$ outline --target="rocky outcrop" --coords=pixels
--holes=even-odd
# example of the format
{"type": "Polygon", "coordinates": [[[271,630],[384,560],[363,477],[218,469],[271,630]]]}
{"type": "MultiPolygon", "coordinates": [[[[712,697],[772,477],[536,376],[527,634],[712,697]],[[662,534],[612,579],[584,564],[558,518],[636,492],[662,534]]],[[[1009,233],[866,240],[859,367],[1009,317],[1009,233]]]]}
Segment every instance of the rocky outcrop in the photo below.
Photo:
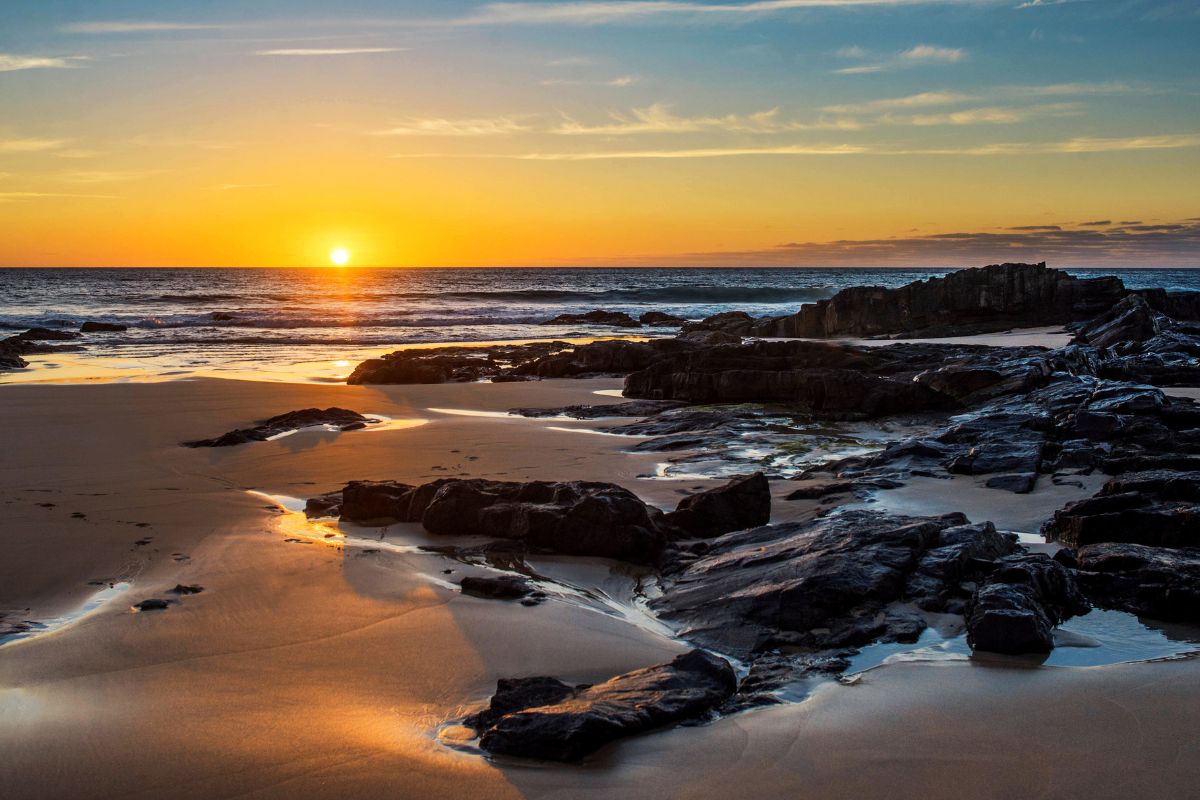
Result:
{"type": "Polygon", "coordinates": [[[1089,345],[1096,348],[1123,347],[1148,340],[1161,332],[1164,320],[1163,315],[1155,311],[1141,295],[1133,294],[1124,298],[1110,309],[1079,326],[1076,331],[1075,343],[1089,345]]]}
{"type": "Polygon", "coordinates": [[[533,418],[568,417],[575,419],[598,419],[618,417],[647,417],[659,414],[665,411],[683,407],[685,403],[677,401],[636,400],[620,403],[597,405],[577,405],[554,408],[517,408],[508,410],[510,414],[533,418]]]}
{"type": "Polygon", "coordinates": [[[128,326],[120,324],[91,321],[85,321],[79,329],[83,333],[112,332],[123,332],[127,330],[128,326]]]}
{"type": "Polygon", "coordinates": [[[11,342],[33,342],[56,341],[68,341],[80,338],[80,334],[73,331],[50,329],[38,327],[29,329],[5,340],[11,342]]]}
{"type": "Polygon", "coordinates": [[[21,350],[16,345],[5,340],[0,342],[0,370],[12,370],[25,368],[29,365],[21,356],[21,350]]]}
{"type": "Polygon", "coordinates": [[[489,599],[512,600],[528,600],[530,604],[535,604],[546,595],[536,590],[535,586],[527,579],[518,575],[499,575],[497,576],[466,576],[460,582],[460,587],[463,594],[489,599]]]}
{"type": "Polygon", "coordinates": [[[1081,547],[1102,543],[1130,543],[1160,547],[1200,547],[1200,471],[1153,470],[1126,474],[1108,481],[1096,496],[1069,504],[1056,512],[1043,531],[1047,538],[1071,547],[1081,547]]]}
{"type": "MultiPolygon", "coordinates": [[[[877,639],[909,638],[925,626],[922,619],[889,606],[904,601],[907,584],[927,553],[942,546],[941,533],[968,524],[961,513],[924,519],[856,510],[804,522],[767,526],[703,542],[699,550],[684,550],[663,578],[663,595],[651,602],[660,617],[676,625],[683,637],[739,657],[782,647],[812,651],[859,646],[877,639]]],[[[933,588],[921,588],[922,598],[934,594],[933,588]]],[[[950,544],[962,544],[962,537],[953,533],[950,544]]],[[[976,529],[978,536],[990,536],[984,529],[976,529]]]]}
{"type": "Polygon", "coordinates": [[[544,325],[561,325],[584,324],[631,328],[641,327],[642,322],[633,318],[626,312],[602,310],[598,309],[586,313],[568,314],[561,314],[542,323],[544,325]]]}
{"type": "Polygon", "coordinates": [[[478,381],[504,375],[514,367],[574,347],[567,342],[550,341],[519,345],[505,345],[482,347],[457,346],[400,350],[360,363],[347,379],[347,384],[429,384],[478,381]]]}
{"type": "Polygon", "coordinates": [[[688,322],[682,325],[681,333],[685,334],[699,332],[706,332],[717,331],[742,337],[750,334],[755,328],[759,321],[742,311],[730,311],[713,315],[697,321],[688,322]]]}
{"type": "Polygon", "coordinates": [[[649,326],[668,327],[676,327],[685,324],[688,320],[660,311],[649,311],[641,314],[638,320],[641,324],[649,326]]]}
{"type": "Polygon", "coordinates": [[[736,689],[737,679],[728,661],[695,649],[664,664],[630,672],[591,687],[573,687],[547,677],[501,681],[488,709],[467,721],[481,731],[480,746],[489,753],[557,761],[575,761],[617,739],[702,716],[730,697],[736,689]]]}
{"type": "Polygon", "coordinates": [[[856,287],[840,290],[834,297],[803,308],[792,316],[759,321],[749,329],[754,335],[815,338],[893,336],[910,337],[931,337],[973,334],[1014,328],[1064,324],[1092,318],[1111,308],[1129,293],[1118,278],[1080,279],[1042,264],[1003,264],[954,272],[944,277],[915,282],[894,290],[881,287],[856,287]]]}
{"type": "Polygon", "coordinates": [[[1200,548],[1166,548],[1124,543],[1101,543],[1082,547],[1077,554],[1079,584],[1094,604],[1103,608],[1116,609],[1160,620],[1195,624],[1200,623],[1200,548]]]}
{"type": "Polygon", "coordinates": [[[1053,631],[1055,626],[1073,616],[1088,613],[1090,606],[1078,589],[1069,570],[1045,554],[1026,554],[1008,556],[999,560],[991,571],[985,584],[976,592],[967,610],[967,637],[972,649],[1006,654],[1047,653],[1054,648],[1053,631]]]}
{"type": "Polygon", "coordinates": [[[771,510],[771,496],[768,481],[761,471],[747,477],[735,479],[724,485],[686,497],[679,504],[675,511],[665,515],[665,522],[682,530],[688,538],[709,538],[731,532],[765,525],[769,522],[771,510]]]}
{"type": "Polygon", "coordinates": [[[360,429],[369,424],[379,423],[379,419],[369,418],[351,410],[335,407],[324,409],[311,408],[290,412],[270,418],[253,427],[233,430],[214,438],[184,442],[183,446],[192,448],[233,446],[253,442],[265,441],[275,436],[309,427],[328,426],[344,431],[360,429]]]}

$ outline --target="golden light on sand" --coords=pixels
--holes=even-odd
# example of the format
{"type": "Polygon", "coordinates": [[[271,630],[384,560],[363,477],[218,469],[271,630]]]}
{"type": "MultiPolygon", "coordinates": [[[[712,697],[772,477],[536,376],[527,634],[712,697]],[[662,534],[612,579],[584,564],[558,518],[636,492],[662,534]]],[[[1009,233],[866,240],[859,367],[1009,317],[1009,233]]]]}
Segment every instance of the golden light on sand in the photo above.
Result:
{"type": "Polygon", "coordinates": [[[339,267],[344,266],[350,261],[351,254],[345,247],[336,247],[330,253],[330,260],[332,264],[339,267]]]}

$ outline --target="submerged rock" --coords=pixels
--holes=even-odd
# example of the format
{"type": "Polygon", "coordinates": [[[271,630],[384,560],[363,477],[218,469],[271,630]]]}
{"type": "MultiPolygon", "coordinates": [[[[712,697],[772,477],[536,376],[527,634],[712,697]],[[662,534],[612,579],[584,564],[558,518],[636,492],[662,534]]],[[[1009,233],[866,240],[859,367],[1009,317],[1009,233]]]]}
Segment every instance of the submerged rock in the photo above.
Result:
{"type": "Polygon", "coordinates": [[[551,678],[528,679],[524,682],[498,685],[499,706],[472,719],[481,730],[480,746],[491,753],[556,761],[576,761],[615,740],[666,725],[700,717],[730,697],[738,684],[733,669],[727,661],[699,650],[693,650],[668,663],[629,672],[592,687],[574,689],[551,678]]]}
{"type": "Polygon", "coordinates": [[[548,325],[585,324],[600,325],[629,328],[640,327],[643,323],[633,318],[627,312],[611,311],[598,309],[586,313],[568,314],[561,314],[540,324],[548,325]]]}
{"type": "Polygon", "coordinates": [[[379,421],[350,410],[336,407],[332,407],[324,410],[313,408],[290,412],[267,419],[255,427],[230,431],[216,438],[184,442],[183,446],[192,448],[233,446],[258,441],[265,441],[274,436],[308,427],[327,425],[335,426],[342,430],[351,430],[379,421]]]}
{"type": "Polygon", "coordinates": [[[682,529],[688,538],[709,538],[731,532],[764,525],[769,522],[771,511],[771,496],[768,482],[763,472],[757,472],[747,477],[735,479],[724,485],[686,497],[678,505],[675,511],[665,515],[664,522],[682,529]]]}
{"type": "Polygon", "coordinates": [[[653,326],[679,326],[685,324],[688,320],[660,311],[648,311],[640,315],[638,321],[644,325],[653,326]]]}

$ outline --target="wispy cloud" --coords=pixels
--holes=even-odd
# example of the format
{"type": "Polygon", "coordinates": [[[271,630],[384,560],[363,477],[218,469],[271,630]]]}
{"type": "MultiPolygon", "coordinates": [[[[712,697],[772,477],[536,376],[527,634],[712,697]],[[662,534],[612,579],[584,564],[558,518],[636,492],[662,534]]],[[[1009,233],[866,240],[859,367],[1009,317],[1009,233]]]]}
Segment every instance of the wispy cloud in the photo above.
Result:
{"type": "Polygon", "coordinates": [[[292,56],[296,57],[315,56],[337,56],[393,53],[406,51],[408,48],[382,47],[370,47],[368,48],[302,48],[258,50],[255,54],[259,56],[292,56]]]}
{"type": "Polygon", "coordinates": [[[119,20],[117,21],[99,21],[72,23],[59,27],[60,32],[78,34],[106,34],[139,33],[228,29],[236,26],[225,24],[191,23],[143,20],[119,20]]]}
{"type": "Polygon", "coordinates": [[[858,103],[827,106],[822,110],[830,113],[841,114],[867,114],[896,109],[922,108],[962,103],[978,99],[973,95],[948,91],[930,91],[899,97],[885,98],[858,103]]]}
{"type": "Polygon", "coordinates": [[[1200,223],[1190,222],[1100,230],[1051,225],[1022,225],[999,231],[975,231],[921,234],[878,239],[853,239],[791,242],[759,250],[683,254],[674,257],[654,259],[659,263],[773,265],[809,265],[878,266],[897,265],[962,266],[1009,261],[1047,261],[1060,266],[1093,266],[1143,264],[1197,266],[1200,249],[1200,223]]]}
{"type": "Polygon", "coordinates": [[[540,84],[544,86],[603,86],[621,88],[632,86],[640,82],[641,78],[635,75],[623,75],[610,79],[596,80],[554,78],[542,80],[540,84]]]}
{"type": "Polygon", "coordinates": [[[590,161],[613,160],[682,159],[781,156],[847,156],[851,155],[960,156],[982,157],[1117,152],[1164,149],[1179,149],[1200,147],[1200,134],[1171,135],[1113,138],[1080,137],[1054,142],[1010,142],[958,147],[926,148],[897,145],[859,145],[844,143],[801,143],[755,146],[621,150],[597,150],[566,152],[486,153],[396,153],[393,158],[439,158],[506,159],[544,161],[590,161]]]}
{"type": "Polygon", "coordinates": [[[952,64],[965,61],[970,57],[966,49],[924,44],[917,45],[890,55],[873,54],[857,46],[843,48],[837,52],[838,57],[867,60],[868,63],[853,65],[833,70],[834,74],[852,75],[884,72],[931,64],[952,64]]]}
{"type": "Polygon", "coordinates": [[[61,173],[58,177],[64,182],[80,184],[93,184],[131,181],[140,179],[154,173],[146,171],[94,170],[78,170],[61,173]]]}
{"type": "Polygon", "coordinates": [[[12,202],[17,200],[48,198],[75,198],[98,199],[117,199],[116,195],[41,192],[21,191],[23,192],[0,192],[0,203],[12,202]]]}
{"type": "Polygon", "coordinates": [[[69,141],[65,139],[23,138],[15,139],[0,139],[0,154],[9,153],[25,153],[51,151],[65,146],[69,141]]]}
{"type": "Polygon", "coordinates": [[[441,118],[410,118],[399,122],[393,126],[374,133],[381,136],[436,136],[469,137],[508,135],[525,132],[531,130],[530,126],[521,118],[510,116],[501,116],[489,118],[455,119],[441,118]]]}
{"type": "Polygon", "coordinates": [[[50,57],[21,55],[0,53],[0,72],[5,72],[36,69],[69,69],[83,66],[79,63],[88,59],[82,56],[50,57]]]}
{"type": "Polygon", "coordinates": [[[547,132],[562,135],[598,135],[615,136],[670,133],[674,134],[707,131],[721,131],[733,133],[762,134],[806,130],[856,129],[861,126],[852,120],[822,120],[807,122],[781,119],[779,107],[744,115],[732,114],[720,116],[678,116],[668,104],[658,103],[647,107],[634,109],[628,113],[612,113],[608,122],[588,125],[569,118],[547,132]]]}
{"type": "Polygon", "coordinates": [[[902,124],[922,127],[933,126],[953,126],[987,124],[1010,124],[1022,122],[1038,116],[1068,116],[1080,113],[1080,105],[1073,103],[1060,103],[1021,107],[986,107],[965,109],[942,113],[924,113],[908,115],[899,115],[889,114],[879,119],[882,124],[902,124]]]}

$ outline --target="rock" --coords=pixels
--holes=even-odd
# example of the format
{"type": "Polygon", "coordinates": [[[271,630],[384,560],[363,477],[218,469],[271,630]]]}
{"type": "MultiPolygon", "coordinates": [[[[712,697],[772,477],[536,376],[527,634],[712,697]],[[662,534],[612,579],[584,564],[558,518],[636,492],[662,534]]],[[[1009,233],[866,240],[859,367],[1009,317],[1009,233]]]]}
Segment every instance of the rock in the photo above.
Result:
{"type": "Polygon", "coordinates": [[[505,715],[527,709],[554,705],[570,697],[588,686],[572,686],[550,676],[535,676],[535,677],[501,679],[497,682],[497,688],[487,708],[465,719],[462,724],[476,729],[480,734],[490,728],[505,715]]]}
{"type": "Polygon", "coordinates": [[[1075,341],[1080,344],[1087,344],[1097,348],[1118,347],[1145,341],[1160,333],[1162,315],[1154,311],[1141,295],[1131,294],[1097,317],[1086,322],[1077,329],[1075,341]]]}
{"type": "Polygon", "coordinates": [[[1070,617],[1086,613],[1091,609],[1067,568],[1044,554],[1015,554],[1000,559],[984,585],[976,592],[967,612],[968,642],[973,649],[1006,654],[1045,653],[1053,649],[1053,627],[1070,617]]]}
{"type": "Polygon", "coordinates": [[[335,407],[322,410],[313,408],[290,412],[267,419],[255,427],[230,431],[216,438],[184,442],[183,446],[192,448],[232,446],[257,441],[265,441],[274,436],[308,427],[327,425],[338,427],[341,431],[359,424],[375,423],[379,420],[365,417],[351,410],[335,407]]]}
{"type": "Polygon", "coordinates": [[[574,350],[573,345],[558,340],[517,345],[471,346],[455,346],[399,350],[375,359],[369,359],[357,365],[347,380],[347,384],[432,384],[450,382],[463,382],[512,377],[510,369],[564,350],[574,350]]]}
{"type": "Polygon", "coordinates": [[[762,323],[753,329],[754,335],[816,338],[890,336],[929,337],[973,334],[1016,328],[1063,324],[1091,318],[1110,309],[1129,293],[1118,278],[1080,279],[1041,264],[1005,264],[957,271],[944,277],[918,281],[897,289],[878,287],[855,287],[842,290],[832,298],[801,308],[796,314],[762,323]]]}
{"type": "Polygon", "coordinates": [[[597,556],[643,564],[654,563],[665,543],[665,537],[644,503],[628,490],[613,484],[592,482],[503,482],[474,479],[470,480],[450,480],[437,487],[420,518],[425,530],[440,535],[479,535],[522,540],[532,547],[561,554],[597,556]]]}
{"type": "Polygon", "coordinates": [[[676,337],[677,341],[706,346],[713,346],[727,344],[742,344],[742,339],[741,335],[719,330],[695,330],[680,334],[676,337]]]}
{"type": "Polygon", "coordinates": [[[210,318],[214,321],[231,321],[234,319],[234,315],[226,312],[213,312],[210,314],[210,318]]]}
{"type": "Polygon", "coordinates": [[[27,342],[46,341],[67,341],[80,338],[80,334],[73,331],[50,329],[38,327],[29,329],[10,338],[8,341],[23,341],[27,342]]]}
{"type": "Polygon", "coordinates": [[[649,326],[671,327],[678,326],[685,324],[688,320],[660,311],[649,311],[642,314],[638,319],[641,324],[649,326]]]}
{"type": "Polygon", "coordinates": [[[128,329],[126,325],[93,321],[85,321],[81,326],[80,331],[84,333],[105,332],[122,332],[128,329]]]}
{"type": "Polygon", "coordinates": [[[720,331],[738,336],[749,335],[756,321],[748,313],[741,311],[732,311],[716,314],[699,321],[688,322],[682,325],[681,333],[685,334],[693,332],[714,331],[720,331]]]}
{"type": "Polygon", "coordinates": [[[520,599],[531,595],[535,590],[533,585],[524,577],[513,575],[502,575],[500,576],[472,576],[464,577],[460,583],[461,591],[465,594],[488,599],[520,599]]]}
{"type": "Polygon", "coordinates": [[[335,517],[340,516],[342,501],[342,490],[306,499],[304,512],[307,518],[312,519],[335,517]]]}
{"type": "Polygon", "coordinates": [[[178,584],[169,591],[173,594],[180,595],[192,595],[200,593],[204,591],[204,587],[199,585],[190,585],[178,584]]]}
{"type": "MultiPolygon", "coordinates": [[[[416,488],[410,485],[388,481],[352,481],[343,488],[340,499],[340,515],[342,519],[362,524],[408,521],[412,519],[410,512],[416,488]]],[[[325,496],[313,499],[318,501],[318,509],[325,496]]]]}
{"type": "Polygon", "coordinates": [[[169,607],[170,601],[165,599],[157,598],[149,598],[135,604],[131,607],[139,611],[163,610],[169,607]]]}
{"type": "MultiPolygon", "coordinates": [[[[508,711],[482,732],[480,744],[483,749],[495,754],[559,761],[575,761],[617,739],[697,717],[708,712],[732,695],[738,683],[729,662],[699,650],[692,650],[668,663],[630,672],[589,688],[581,689],[552,703],[508,711]]],[[[562,691],[553,685],[541,689],[551,694],[562,691]]]]}
{"type": "Polygon", "coordinates": [[[903,595],[904,599],[927,611],[961,613],[974,592],[974,584],[985,578],[995,560],[1013,553],[1018,549],[1016,535],[999,533],[990,522],[979,524],[963,524],[944,529],[939,534],[937,545],[924,552],[907,578],[903,595]]]}
{"type": "Polygon", "coordinates": [[[1027,494],[1034,489],[1038,475],[1036,473],[1028,472],[1013,474],[997,475],[990,478],[985,483],[986,487],[1006,490],[1018,494],[1027,494]]]}
{"type": "Polygon", "coordinates": [[[558,417],[564,416],[578,419],[600,419],[614,417],[647,417],[656,415],[664,411],[684,407],[684,403],[677,401],[635,400],[622,403],[595,405],[578,405],[556,408],[520,408],[510,409],[508,413],[533,418],[558,417]]]}
{"type": "Polygon", "coordinates": [[[756,472],[751,476],[735,479],[724,485],[686,497],[678,505],[675,511],[665,515],[664,521],[681,529],[688,538],[709,538],[731,532],[765,525],[769,522],[771,510],[771,496],[768,482],[763,472],[756,472]]]}
{"type": "Polygon", "coordinates": [[[1200,471],[1154,470],[1124,474],[1108,481],[1094,497],[1074,502],[1055,512],[1053,519],[1044,526],[1043,532],[1049,539],[1076,548],[1101,543],[1128,543],[1165,547],[1183,547],[1200,546],[1200,471]]]}
{"type": "Polygon", "coordinates": [[[784,499],[791,501],[806,499],[818,499],[837,494],[841,494],[853,491],[857,485],[854,481],[836,481],[832,482],[821,483],[803,487],[793,490],[784,499]]]}
{"type": "Polygon", "coordinates": [[[596,310],[585,313],[579,314],[561,314],[540,324],[547,325],[560,325],[583,324],[602,325],[629,328],[640,327],[643,323],[630,317],[628,313],[604,310],[596,310]]]}
{"type": "Polygon", "coordinates": [[[674,353],[697,348],[696,345],[674,339],[662,339],[646,341],[605,340],[593,342],[539,358],[531,360],[513,367],[513,374],[534,376],[542,378],[554,378],[625,374],[643,369],[674,353]]]}
{"type": "Polygon", "coordinates": [[[1175,549],[1122,543],[1103,543],[1085,546],[1077,552],[1078,582],[1091,601],[1102,608],[1116,609],[1169,622],[1200,623],[1200,548],[1175,549]]]}
{"type": "Polygon", "coordinates": [[[682,637],[737,656],[783,647],[811,650],[858,646],[890,635],[884,608],[903,599],[907,580],[926,552],[940,545],[940,532],[967,523],[960,514],[923,518],[858,511],[849,511],[805,522],[780,524],[734,533],[704,542],[706,552],[694,559],[665,570],[661,596],[650,603],[663,619],[677,626],[682,637]]]}
{"type": "Polygon", "coordinates": [[[23,359],[19,348],[6,340],[0,342],[0,370],[9,370],[22,369],[28,366],[28,362],[23,359]]]}

